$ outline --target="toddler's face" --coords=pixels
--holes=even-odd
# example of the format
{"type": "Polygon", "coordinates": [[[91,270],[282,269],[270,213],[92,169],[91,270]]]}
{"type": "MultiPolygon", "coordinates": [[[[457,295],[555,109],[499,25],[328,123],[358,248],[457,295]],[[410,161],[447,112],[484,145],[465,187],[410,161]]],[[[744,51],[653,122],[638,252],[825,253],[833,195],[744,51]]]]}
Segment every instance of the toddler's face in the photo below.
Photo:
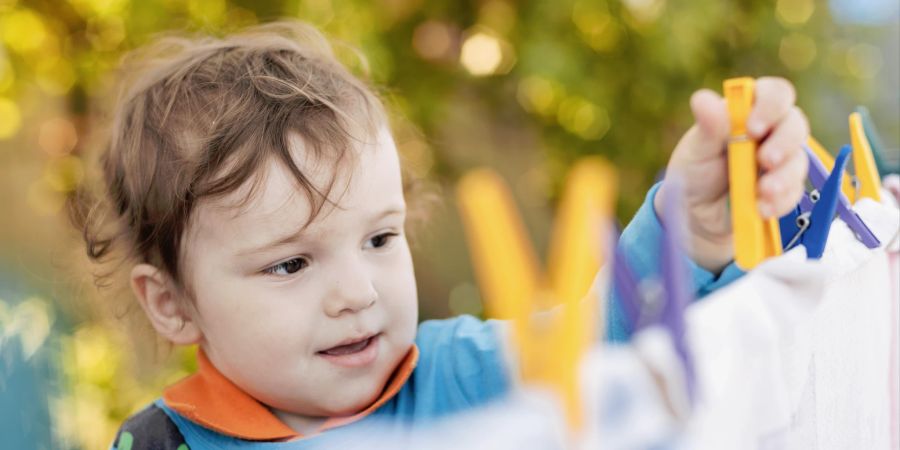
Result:
{"type": "Polygon", "coordinates": [[[228,197],[199,204],[184,245],[186,275],[195,296],[197,323],[204,335],[200,344],[218,370],[249,394],[278,411],[309,416],[333,416],[356,412],[376,399],[397,364],[412,347],[417,323],[417,296],[412,262],[404,230],[405,205],[397,152],[389,131],[382,129],[376,142],[357,149],[356,165],[340,167],[326,157],[318,160],[308,155],[299,136],[292,140],[296,164],[321,192],[327,192],[330,179],[337,174],[332,195],[338,206],[327,203],[309,227],[303,227],[311,213],[311,205],[286,169],[272,161],[260,188],[244,208],[235,206],[248,192],[236,192],[228,197]]]}

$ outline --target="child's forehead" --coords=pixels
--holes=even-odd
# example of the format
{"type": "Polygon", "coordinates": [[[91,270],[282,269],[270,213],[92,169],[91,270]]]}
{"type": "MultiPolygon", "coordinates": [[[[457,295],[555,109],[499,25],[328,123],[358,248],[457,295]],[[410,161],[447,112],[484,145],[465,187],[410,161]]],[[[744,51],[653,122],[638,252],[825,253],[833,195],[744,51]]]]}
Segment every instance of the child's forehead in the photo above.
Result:
{"type": "Polygon", "coordinates": [[[332,162],[327,165],[322,161],[299,167],[312,186],[304,190],[283,163],[269,157],[267,163],[256,172],[249,181],[238,189],[222,197],[210,199],[207,208],[217,216],[233,220],[248,218],[254,220],[282,216],[289,212],[293,215],[297,215],[299,210],[305,216],[310,216],[317,205],[334,196],[334,191],[347,184],[349,168],[332,162]]]}
{"type": "Polygon", "coordinates": [[[309,183],[307,189],[301,185],[286,163],[271,155],[246,182],[234,191],[218,197],[206,199],[198,205],[198,214],[214,221],[248,221],[256,223],[281,222],[289,219],[309,224],[311,218],[328,215],[331,210],[353,210],[370,207],[375,197],[388,195],[392,190],[402,198],[402,183],[400,176],[398,155],[389,131],[385,128],[366,142],[349,149],[340,157],[334,152],[318,152],[310,150],[299,135],[292,133],[289,138],[294,165],[309,183]]]}

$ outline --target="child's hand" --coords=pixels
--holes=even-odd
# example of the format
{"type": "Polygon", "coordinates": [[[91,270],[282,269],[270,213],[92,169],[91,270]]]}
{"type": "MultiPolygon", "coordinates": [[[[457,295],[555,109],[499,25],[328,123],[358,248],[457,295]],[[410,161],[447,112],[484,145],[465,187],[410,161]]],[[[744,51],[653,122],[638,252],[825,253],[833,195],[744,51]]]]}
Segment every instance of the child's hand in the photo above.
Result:
{"type": "MultiPolygon", "coordinates": [[[[690,102],[696,122],[684,135],[674,150],[668,165],[667,174],[677,174],[681,177],[687,214],[687,227],[691,242],[689,253],[693,260],[703,268],[718,274],[734,257],[730,212],[727,207],[728,189],[727,144],[730,131],[729,117],[724,99],[713,91],[701,90],[693,95],[690,102]]],[[[809,134],[808,122],[802,111],[794,105],[796,94],[791,83],[783,79],[767,77],[758,79],[755,85],[755,101],[746,126],[751,138],[759,143],[757,161],[764,174],[758,180],[758,208],[763,217],[778,217],[787,213],[798,203],[803,192],[808,166],[807,156],[802,148],[809,134]]],[[[666,194],[665,180],[655,197],[654,208],[660,217],[666,194]]]]}

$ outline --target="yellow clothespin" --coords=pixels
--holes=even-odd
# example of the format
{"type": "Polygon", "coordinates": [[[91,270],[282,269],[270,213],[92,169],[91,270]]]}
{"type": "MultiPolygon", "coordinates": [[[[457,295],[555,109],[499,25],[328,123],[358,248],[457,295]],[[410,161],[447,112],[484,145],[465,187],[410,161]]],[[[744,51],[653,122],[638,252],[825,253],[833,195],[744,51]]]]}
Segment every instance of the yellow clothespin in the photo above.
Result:
{"type": "Polygon", "coordinates": [[[757,144],[748,135],[746,124],[753,103],[754,87],[754,80],[748,77],[725,80],[724,91],[731,123],[731,132],[728,147],[728,157],[731,211],[736,264],[742,269],[747,270],[751,269],[768,257],[781,255],[781,241],[777,218],[763,219],[758,211],[757,200],[757,178],[759,173],[757,163],[757,144]]]}
{"type": "Polygon", "coordinates": [[[486,301],[486,312],[492,318],[519,320],[530,314],[530,301],[537,289],[539,280],[537,257],[526,235],[526,230],[517,213],[511,194],[501,178],[492,170],[480,169],[468,173],[460,181],[457,188],[458,203],[463,221],[477,279],[486,301]]]}
{"type": "Polygon", "coordinates": [[[596,158],[589,158],[577,164],[568,178],[557,219],[549,253],[551,264],[548,276],[538,272],[534,250],[529,243],[508,189],[499,176],[488,170],[476,170],[464,176],[457,188],[458,200],[477,275],[490,316],[513,319],[514,340],[518,350],[523,382],[550,387],[560,396],[571,428],[577,432],[583,424],[583,411],[579,395],[577,370],[580,360],[592,342],[599,318],[596,312],[596,300],[583,301],[599,268],[603,226],[610,217],[614,195],[615,174],[607,164],[596,158]],[[541,307],[557,304],[560,310],[537,315],[541,307]]]}
{"type": "Polygon", "coordinates": [[[881,201],[881,183],[879,175],[872,151],[864,131],[861,115],[857,112],[853,112],[849,117],[850,134],[851,138],[853,163],[856,179],[859,184],[859,198],[866,197],[873,199],[877,201],[881,201]]]}
{"type": "MultiPolygon", "coordinates": [[[[823,164],[826,170],[830,173],[833,169],[835,162],[835,158],[814,138],[811,135],[808,139],[807,144],[813,152],[823,164]]],[[[852,204],[856,199],[856,192],[849,176],[844,176],[842,179],[842,184],[841,189],[843,193],[852,204]]]]}
{"type": "Polygon", "coordinates": [[[616,194],[617,179],[614,169],[599,157],[591,157],[580,160],[568,174],[564,191],[555,218],[548,252],[547,269],[550,287],[554,297],[562,307],[561,318],[550,347],[545,350],[550,357],[544,367],[549,370],[547,380],[560,385],[560,389],[570,422],[576,430],[581,425],[580,392],[578,388],[578,370],[580,360],[595,340],[598,329],[598,300],[594,298],[585,299],[602,264],[602,249],[611,220],[616,194]]]}
{"type": "Polygon", "coordinates": [[[580,301],[590,287],[600,267],[600,243],[605,239],[601,236],[608,219],[613,215],[613,201],[615,197],[616,177],[615,170],[599,157],[589,157],[579,161],[568,174],[563,196],[557,210],[553,226],[548,255],[548,273],[556,298],[563,303],[570,301],[580,301]]]}

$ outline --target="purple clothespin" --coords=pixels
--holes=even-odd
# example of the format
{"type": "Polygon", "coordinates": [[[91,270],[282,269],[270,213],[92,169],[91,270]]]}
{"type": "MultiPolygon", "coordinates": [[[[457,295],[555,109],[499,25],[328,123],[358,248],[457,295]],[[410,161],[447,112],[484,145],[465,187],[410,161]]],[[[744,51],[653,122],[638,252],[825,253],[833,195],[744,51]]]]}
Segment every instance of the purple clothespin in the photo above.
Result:
{"type": "Polygon", "coordinates": [[[630,334],[636,332],[640,327],[640,321],[642,306],[641,296],[639,291],[637,279],[627,262],[624,255],[619,248],[615,245],[613,268],[613,279],[614,283],[613,287],[616,291],[625,317],[630,334]]]}
{"type": "Polygon", "coordinates": [[[687,394],[692,403],[695,399],[695,389],[696,377],[692,358],[686,341],[684,311],[692,300],[692,290],[689,284],[691,279],[689,270],[685,262],[685,258],[681,243],[685,235],[683,231],[681,211],[683,204],[681,196],[683,186],[678,179],[673,177],[667,180],[669,184],[663,212],[663,233],[661,241],[661,265],[664,302],[660,318],[661,324],[669,331],[676,351],[684,368],[687,394]]]}
{"type": "MultiPolygon", "coordinates": [[[[837,211],[838,215],[853,231],[858,239],[868,248],[877,248],[880,244],[880,242],[863,221],[851,208],[848,200],[842,193],[838,192],[837,207],[837,211]]],[[[808,146],[803,146],[807,153],[809,161],[809,178],[814,188],[821,192],[824,188],[829,175],[823,164],[808,146]]]]}
{"type": "Polygon", "coordinates": [[[683,234],[680,220],[681,192],[681,184],[673,179],[668,181],[669,189],[664,208],[663,217],[664,224],[660,241],[660,267],[661,279],[638,281],[621,251],[616,247],[613,257],[613,288],[617,293],[627,324],[631,332],[636,332],[648,325],[659,324],[667,331],[684,370],[687,395],[693,404],[695,397],[696,376],[692,358],[686,340],[685,331],[684,310],[691,303],[693,294],[689,284],[691,279],[683,251],[680,244],[683,234]]]}

